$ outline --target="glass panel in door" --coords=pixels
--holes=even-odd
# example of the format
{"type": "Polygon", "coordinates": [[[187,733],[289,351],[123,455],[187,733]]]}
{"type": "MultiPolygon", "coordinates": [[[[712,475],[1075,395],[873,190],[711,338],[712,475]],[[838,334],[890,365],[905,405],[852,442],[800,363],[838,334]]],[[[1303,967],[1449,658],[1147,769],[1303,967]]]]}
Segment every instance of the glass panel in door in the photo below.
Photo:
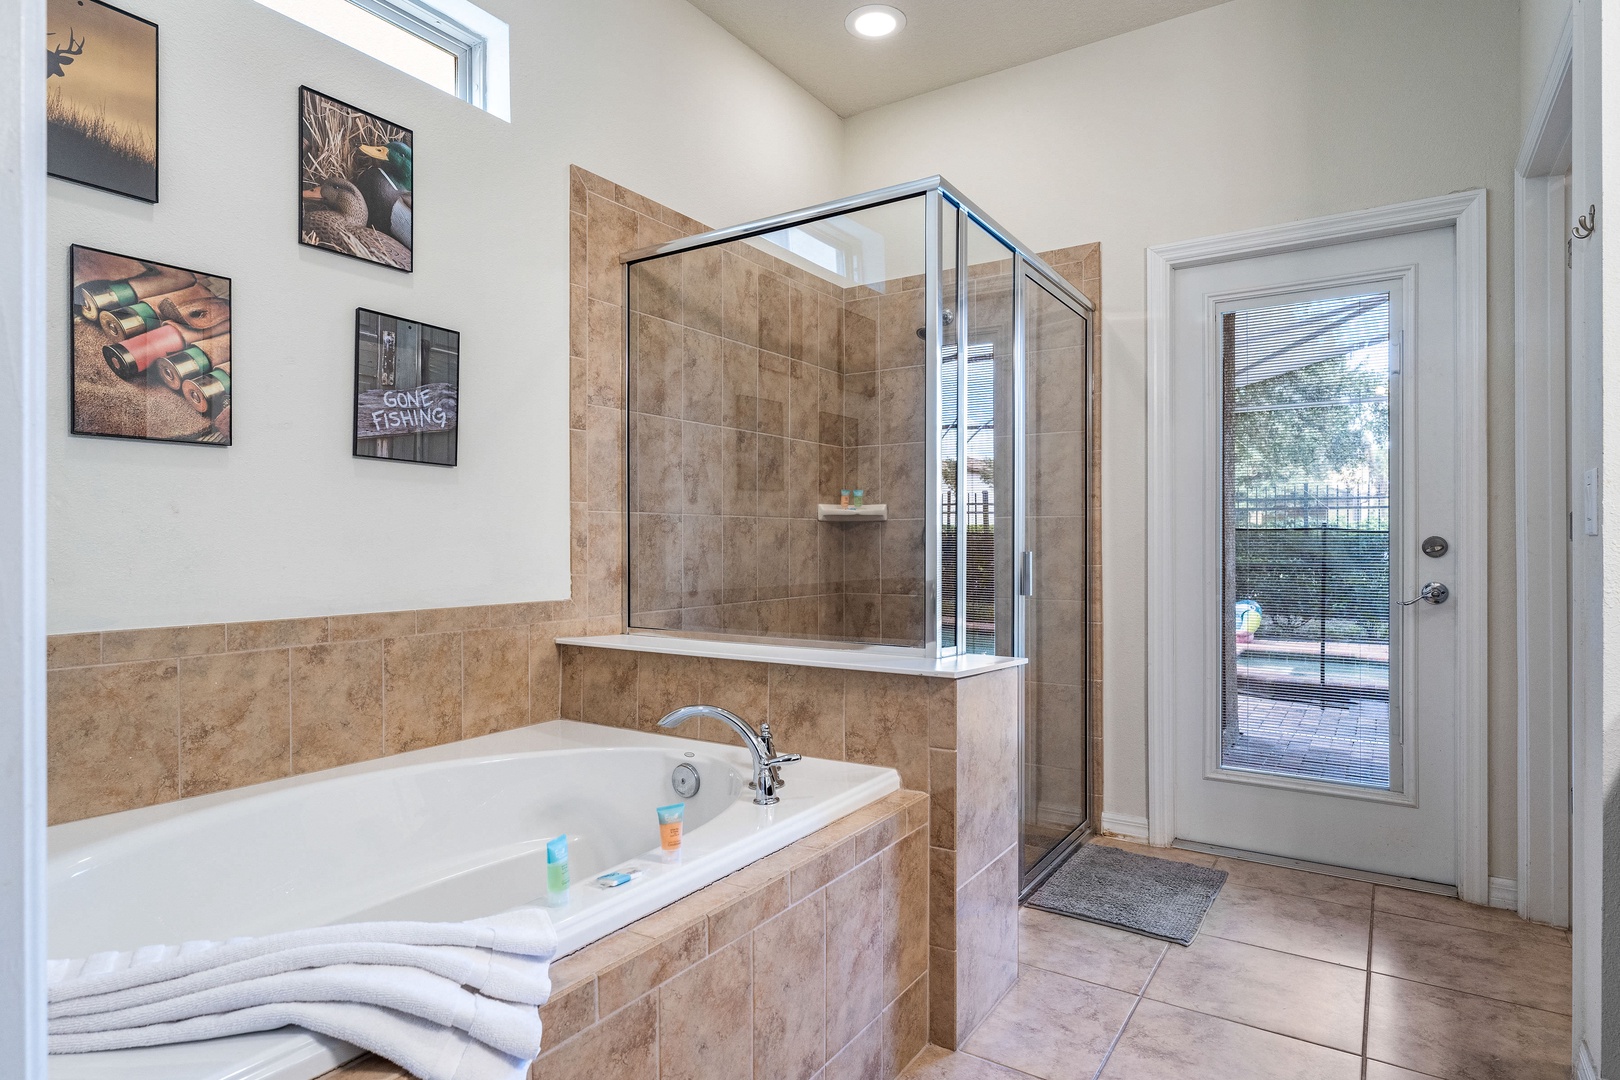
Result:
{"type": "Polygon", "coordinates": [[[1391,295],[1385,290],[1260,304],[1222,312],[1224,470],[1223,557],[1225,633],[1220,755],[1221,767],[1314,781],[1390,789],[1392,766],[1391,664],[1390,559],[1392,440],[1391,295]]]}
{"type": "Polygon", "coordinates": [[[1022,853],[1025,875],[1089,820],[1089,761],[1087,659],[1090,638],[1087,587],[1089,391],[1087,352],[1089,325],[1087,319],[1031,277],[1025,281],[1025,338],[1027,535],[1035,569],[1025,617],[1026,672],[1023,759],[1022,853]]]}

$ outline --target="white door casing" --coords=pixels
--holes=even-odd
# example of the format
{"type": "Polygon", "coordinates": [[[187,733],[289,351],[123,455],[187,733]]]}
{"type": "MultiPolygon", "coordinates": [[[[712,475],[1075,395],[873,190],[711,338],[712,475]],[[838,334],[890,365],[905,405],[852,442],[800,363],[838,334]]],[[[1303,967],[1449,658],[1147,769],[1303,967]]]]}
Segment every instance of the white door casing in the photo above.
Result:
{"type": "MultiPolygon", "coordinates": [[[[1486,592],[1485,469],[1485,192],[1473,191],[1401,205],[1156,248],[1149,251],[1149,487],[1148,570],[1149,840],[1162,846],[1176,839],[1176,762],[1198,756],[1202,748],[1183,745],[1187,737],[1176,721],[1190,707],[1205,711],[1219,695],[1209,694],[1207,656],[1187,654],[1187,648],[1202,649],[1202,633],[1187,634],[1186,580],[1177,578],[1178,562],[1185,563],[1186,491],[1177,492],[1178,419],[1174,411],[1176,390],[1187,377],[1176,365],[1174,281],[1178,271],[1408,234],[1443,232],[1451,249],[1452,334],[1456,354],[1454,535],[1448,582],[1457,600],[1446,618],[1455,620],[1457,662],[1447,696],[1454,704],[1454,786],[1445,795],[1455,825],[1451,868],[1462,898],[1484,904],[1488,895],[1486,828],[1487,779],[1485,689],[1486,592]]],[[[1386,266],[1382,278],[1400,277],[1386,266]]]]}

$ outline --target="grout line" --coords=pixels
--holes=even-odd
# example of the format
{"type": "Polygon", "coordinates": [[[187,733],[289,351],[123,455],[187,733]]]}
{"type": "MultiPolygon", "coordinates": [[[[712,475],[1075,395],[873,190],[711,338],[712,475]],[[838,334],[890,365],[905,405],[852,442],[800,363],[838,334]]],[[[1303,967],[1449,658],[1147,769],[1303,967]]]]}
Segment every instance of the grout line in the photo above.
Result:
{"type": "Polygon", "coordinates": [[[1571,1019],[1571,1014],[1558,1012],[1538,1006],[1528,1005],[1487,995],[1426,982],[1421,980],[1382,972],[1370,972],[1369,976],[1376,974],[1385,978],[1413,985],[1455,994],[1514,1008],[1524,1009],[1556,1017],[1560,1017],[1567,1021],[1571,1019]]]}
{"type": "Polygon", "coordinates": [[[1370,1034],[1370,1015],[1371,983],[1373,972],[1373,959],[1376,907],[1369,911],[1367,936],[1366,967],[1364,982],[1363,1023],[1362,1028],[1360,1074],[1362,1080],[1366,1080],[1368,1069],[1368,1054],[1370,1034]]]}
{"type": "Polygon", "coordinates": [[[1132,1019],[1138,1007],[1145,998],[1147,989],[1169,951],[1167,946],[1160,954],[1148,976],[1144,981],[1126,1017],[1110,1042],[1093,1075],[1093,1080],[1100,1078],[1132,1019]]]}

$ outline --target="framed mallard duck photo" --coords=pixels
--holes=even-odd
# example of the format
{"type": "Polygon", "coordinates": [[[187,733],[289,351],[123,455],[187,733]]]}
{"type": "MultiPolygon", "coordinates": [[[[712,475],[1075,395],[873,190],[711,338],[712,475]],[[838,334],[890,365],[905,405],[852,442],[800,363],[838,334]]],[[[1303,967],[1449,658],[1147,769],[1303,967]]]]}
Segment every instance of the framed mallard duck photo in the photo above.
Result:
{"type": "Polygon", "coordinates": [[[413,271],[413,131],[306,87],[300,87],[300,243],[407,272],[413,271]]]}

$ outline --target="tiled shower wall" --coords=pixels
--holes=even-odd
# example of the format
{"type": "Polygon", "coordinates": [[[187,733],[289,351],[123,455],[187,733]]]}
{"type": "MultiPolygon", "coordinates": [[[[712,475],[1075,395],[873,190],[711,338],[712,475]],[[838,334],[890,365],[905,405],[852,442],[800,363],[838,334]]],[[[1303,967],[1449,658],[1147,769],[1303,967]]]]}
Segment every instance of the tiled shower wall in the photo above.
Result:
{"type": "Polygon", "coordinates": [[[843,636],[843,529],[817,520],[817,502],[836,501],[843,475],[843,317],[841,288],[744,243],[738,242],[638,263],[630,271],[631,324],[630,458],[632,626],[800,637],[843,636]]]}
{"type": "MultiPolygon", "coordinates": [[[[576,167],[571,175],[570,354],[570,598],[558,601],[58,635],[48,640],[49,814],[53,824],[365,760],[561,716],[557,637],[621,632],[624,606],[623,462],[624,456],[623,273],[619,254],[704,230],[702,224],[576,167]]],[[[860,420],[859,431],[882,430],[884,377],[876,362],[880,338],[903,338],[921,324],[921,301],[899,282],[877,305],[877,318],[853,301],[845,325],[845,414],[860,420]]],[[[872,501],[920,499],[921,479],[900,481],[907,464],[898,452],[883,469],[885,445],[882,437],[857,439],[846,451],[851,486],[865,486],[872,501]]],[[[865,524],[836,527],[878,537],[878,590],[859,618],[882,620],[883,596],[905,596],[904,586],[883,584],[883,551],[898,548],[888,565],[908,583],[916,573],[903,545],[865,524]]],[[[1097,300],[1097,248],[1092,245],[1048,254],[1049,263],[1097,300]]],[[[1092,716],[1100,718],[1100,597],[1092,592],[1092,716]]],[[[1100,814],[1100,742],[1093,745],[1093,796],[1100,814]]],[[[909,374],[887,380],[896,409],[906,400],[898,391],[909,374]]],[[[1091,573],[1100,573],[1094,513],[1091,573]]]]}
{"type": "Polygon", "coordinates": [[[918,645],[923,641],[922,583],[923,347],[915,332],[924,319],[921,276],[847,290],[742,241],[638,263],[630,272],[631,622],[636,627],[918,645]],[[888,503],[890,522],[818,522],[817,503],[836,503],[843,489],[863,489],[869,503],[888,503]]]}

